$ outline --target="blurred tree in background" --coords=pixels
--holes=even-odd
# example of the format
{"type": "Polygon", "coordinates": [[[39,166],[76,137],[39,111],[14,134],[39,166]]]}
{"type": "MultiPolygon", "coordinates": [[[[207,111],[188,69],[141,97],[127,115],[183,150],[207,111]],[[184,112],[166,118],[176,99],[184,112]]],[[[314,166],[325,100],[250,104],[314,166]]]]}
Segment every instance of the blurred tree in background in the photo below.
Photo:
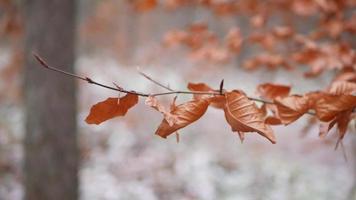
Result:
{"type": "Polygon", "coordinates": [[[24,166],[25,174],[25,199],[35,200],[44,199],[73,200],[78,198],[78,158],[76,112],[76,93],[75,80],[54,74],[44,72],[33,59],[33,52],[39,53],[44,57],[50,60],[64,70],[72,72],[75,58],[76,4],[76,0],[55,0],[49,2],[45,0],[29,0],[24,3],[25,13],[24,17],[25,31],[25,73],[24,88],[26,126],[25,147],[25,162],[24,166]]]}

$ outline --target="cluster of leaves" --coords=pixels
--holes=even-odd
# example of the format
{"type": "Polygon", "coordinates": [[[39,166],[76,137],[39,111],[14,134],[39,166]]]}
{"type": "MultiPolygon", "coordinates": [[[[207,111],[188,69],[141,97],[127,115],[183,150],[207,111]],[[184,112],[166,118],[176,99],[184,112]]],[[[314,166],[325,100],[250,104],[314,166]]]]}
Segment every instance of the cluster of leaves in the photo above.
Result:
{"type": "Polygon", "coordinates": [[[190,57],[196,60],[204,60],[212,62],[225,63],[231,59],[233,55],[239,54],[242,43],[242,37],[239,29],[237,28],[231,29],[229,33],[225,37],[223,42],[220,42],[217,36],[213,32],[209,31],[208,26],[203,23],[190,24],[186,31],[182,30],[175,30],[168,32],[165,36],[164,41],[164,45],[168,47],[175,46],[179,44],[183,45],[187,47],[191,50],[190,57]]]}
{"type": "Polygon", "coordinates": [[[268,83],[259,85],[256,90],[264,100],[253,99],[249,97],[241,90],[235,90],[229,91],[223,90],[222,85],[219,90],[215,90],[203,83],[189,83],[187,87],[193,95],[193,99],[187,102],[177,105],[175,103],[176,99],[175,97],[169,109],[163,106],[158,100],[155,95],[144,95],[132,91],[125,96],[120,98],[109,98],[94,105],[86,119],[87,124],[99,124],[105,121],[118,116],[124,116],[128,110],[137,104],[140,96],[146,96],[145,104],[155,109],[163,115],[163,119],[155,133],[164,138],[191,124],[201,118],[205,113],[209,106],[214,108],[223,110],[227,123],[230,125],[233,132],[237,132],[242,142],[246,132],[256,132],[273,143],[276,142],[271,126],[278,125],[288,125],[295,121],[307,113],[315,115],[321,123],[320,130],[320,135],[324,137],[334,125],[337,125],[340,141],[344,138],[348,125],[352,119],[356,119],[354,110],[356,106],[356,73],[352,69],[341,73],[335,78],[327,89],[323,91],[310,92],[303,95],[290,94],[290,86],[268,83]],[[258,100],[264,103],[259,108],[254,101],[258,100]]]}
{"type": "Polygon", "coordinates": [[[354,1],[350,0],[335,1],[300,0],[286,1],[275,0],[261,1],[257,0],[249,1],[241,1],[231,0],[227,1],[211,0],[197,0],[193,1],[179,0],[156,1],[152,0],[137,0],[135,5],[151,5],[137,10],[142,11],[151,10],[161,4],[174,9],[185,6],[202,6],[218,16],[228,16],[249,17],[251,26],[242,29],[248,29],[247,34],[243,35],[240,30],[242,27],[232,27],[221,42],[205,23],[194,23],[188,26],[186,30],[174,30],[167,33],[164,39],[164,44],[169,47],[180,44],[190,49],[190,57],[200,61],[206,61],[223,64],[232,60],[233,56],[253,48],[253,52],[258,52],[243,61],[243,67],[250,70],[265,67],[269,69],[277,69],[281,67],[289,70],[302,65],[308,66],[309,70],[305,74],[306,78],[316,76],[327,70],[341,69],[351,67],[355,69],[355,52],[349,41],[356,32],[355,14],[350,14],[356,5],[354,1]],[[309,25],[313,23],[313,29],[305,31],[298,26],[298,20],[308,20],[309,25]],[[277,22],[273,17],[281,18],[281,22],[277,22]],[[258,50],[254,49],[257,44],[258,50]]]}

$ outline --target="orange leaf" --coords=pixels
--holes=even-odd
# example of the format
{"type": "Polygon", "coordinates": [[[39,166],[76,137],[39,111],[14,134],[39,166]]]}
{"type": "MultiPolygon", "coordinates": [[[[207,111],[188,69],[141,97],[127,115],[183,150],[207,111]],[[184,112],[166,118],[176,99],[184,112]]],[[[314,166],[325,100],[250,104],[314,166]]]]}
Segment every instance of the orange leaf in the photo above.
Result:
{"type": "Polygon", "coordinates": [[[320,126],[319,131],[320,129],[319,136],[321,137],[325,137],[326,135],[336,123],[337,125],[338,130],[339,134],[339,138],[338,141],[342,140],[346,133],[348,125],[352,118],[352,111],[350,110],[348,111],[346,111],[342,112],[335,117],[332,121],[325,123],[320,124],[320,126]]]}
{"type": "Polygon", "coordinates": [[[269,116],[267,117],[266,118],[264,122],[267,124],[272,125],[278,125],[282,124],[282,123],[281,119],[277,118],[279,117],[269,116]]]}
{"type": "MultiPolygon", "coordinates": [[[[204,95],[194,94],[194,98],[197,99],[205,98],[206,99],[210,101],[210,105],[215,108],[223,109],[225,105],[225,97],[221,95],[213,95],[215,96],[209,95],[204,95]]],[[[215,90],[210,87],[204,83],[188,83],[188,84],[187,88],[191,91],[200,92],[218,92],[218,90],[215,90]]]]}
{"type": "Polygon", "coordinates": [[[342,140],[344,137],[346,133],[348,125],[351,120],[351,116],[352,112],[351,110],[343,112],[337,117],[337,124],[339,135],[339,140],[342,140]]]}
{"type": "Polygon", "coordinates": [[[208,101],[204,99],[197,99],[179,105],[174,108],[170,113],[175,116],[177,120],[175,122],[171,127],[170,125],[166,119],[163,119],[155,134],[156,134],[164,138],[175,132],[180,129],[185,127],[197,120],[205,113],[209,105],[208,101]]]}
{"type": "Polygon", "coordinates": [[[306,97],[297,95],[293,95],[283,98],[278,98],[274,100],[274,102],[277,107],[278,112],[278,116],[283,124],[287,125],[293,122],[299,118],[308,111],[309,107],[308,100],[306,97]]]}
{"type": "Polygon", "coordinates": [[[213,89],[204,83],[188,83],[188,84],[187,88],[192,91],[202,91],[207,92],[214,91],[214,89],[213,89]]]}
{"type": "Polygon", "coordinates": [[[290,91],[290,86],[276,84],[266,83],[264,84],[260,84],[257,88],[257,90],[261,97],[271,100],[275,99],[277,97],[287,97],[290,91]]]}
{"type": "Polygon", "coordinates": [[[356,83],[343,81],[336,81],[334,82],[333,82],[328,90],[328,92],[329,92],[336,95],[347,94],[351,94],[356,93],[356,83]]]}
{"type": "Polygon", "coordinates": [[[323,93],[319,95],[317,96],[319,96],[315,101],[314,108],[316,112],[318,119],[322,121],[327,122],[333,119],[340,113],[344,111],[351,110],[356,106],[356,96],[348,95],[336,95],[323,93]]]}
{"type": "Polygon", "coordinates": [[[235,91],[225,93],[226,101],[226,105],[224,109],[226,119],[232,128],[232,131],[239,133],[241,141],[243,140],[244,132],[256,132],[265,137],[273,143],[276,143],[272,128],[264,123],[264,118],[263,114],[259,108],[257,107],[255,103],[247,98],[245,94],[240,91],[234,90],[235,91]]]}
{"type": "Polygon", "coordinates": [[[91,107],[90,113],[87,117],[85,121],[89,124],[97,124],[97,125],[109,119],[119,116],[124,116],[130,108],[137,104],[138,102],[138,96],[134,94],[128,94],[123,97],[119,99],[117,98],[109,98],[104,101],[100,102],[91,107]]]}

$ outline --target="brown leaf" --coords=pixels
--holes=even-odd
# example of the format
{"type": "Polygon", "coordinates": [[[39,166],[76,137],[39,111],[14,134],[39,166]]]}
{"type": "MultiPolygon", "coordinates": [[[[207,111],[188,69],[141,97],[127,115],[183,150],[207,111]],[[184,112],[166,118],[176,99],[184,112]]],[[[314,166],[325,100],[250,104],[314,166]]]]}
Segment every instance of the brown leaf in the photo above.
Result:
{"type": "MultiPolygon", "coordinates": [[[[202,95],[194,94],[194,98],[197,99],[205,98],[206,99],[209,101],[211,106],[215,108],[222,109],[224,109],[225,103],[225,97],[221,95],[202,95]]],[[[213,89],[204,83],[188,83],[188,84],[187,88],[191,91],[196,92],[218,92],[218,91],[213,89]]]]}
{"type": "Polygon", "coordinates": [[[138,96],[134,94],[128,94],[123,97],[119,99],[117,98],[109,98],[104,101],[100,102],[91,107],[90,113],[87,117],[85,121],[89,124],[97,124],[97,125],[109,119],[119,116],[124,116],[130,108],[137,104],[138,102],[138,96]]]}
{"type": "Polygon", "coordinates": [[[318,119],[322,121],[327,122],[333,119],[339,114],[344,111],[351,110],[356,106],[356,96],[348,95],[336,95],[324,93],[321,93],[314,98],[315,103],[313,106],[316,112],[316,117],[317,115],[318,119]]]}
{"type": "Polygon", "coordinates": [[[348,125],[351,120],[352,111],[350,110],[348,111],[344,111],[337,115],[332,121],[324,123],[321,123],[320,126],[319,131],[320,129],[319,136],[324,138],[336,123],[337,125],[339,135],[339,139],[337,140],[342,140],[346,133],[348,125]]]}
{"type": "Polygon", "coordinates": [[[214,89],[213,89],[209,86],[204,83],[188,83],[188,84],[187,88],[192,91],[200,91],[207,92],[214,91],[214,89]]]}
{"type": "Polygon", "coordinates": [[[277,117],[272,116],[268,116],[268,118],[267,116],[264,122],[267,124],[272,125],[281,125],[282,123],[281,119],[280,119],[277,117]]]}
{"type": "Polygon", "coordinates": [[[226,105],[224,110],[226,119],[232,128],[232,131],[239,133],[241,140],[243,140],[244,132],[256,132],[265,137],[273,143],[275,143],[275,137],[272,130],[269,126],[264,123],[264,118],[263,114],[259,109],[254,102],[248,99],[245,94],[239,91],[235,90],[234,91],[225,93],[226,101],[226,105]]]}
{"type": "Polygon", "coordinates": [[[257,87],[257,91],[260,95],[262,97],[271,100],[275,99],[277,97],[287,97],[290,91],[290,86],[276,84],[266,83],[265,84],[261,84],[257,87]]]}
{"type": "Polygon", "coordinates": [[[307,98],[303,96],[295,95],[291,95],[291,96],[280,98],[275,99],[274,102],[277,107],[278,112],[278,116],[283,124],[287,125],[293,122],[299,118],[308,111],[309,107],[309,103],[307,98]]]}
{"type": "Polygon", "coordinates": [[[156,134],[164,138],[175,132],[180,129],[185,127],[199,119],[206,111],[209,105],[208,101],[204,99],[197,99],[179,105],[174,108],[170,113],[175,116],[177,120],[176,121],[172,126],[170,126],[167,120],[163,119],[155,134],[156,134]]]}
{"type": "Polygon", "coordinates": [[[331,94],[339,95],[344,94],[352,94],[356,93],[356,83],[349,82],[343,81],[336,81],[334,82],[333,82],[328,90],[331,94]]]}

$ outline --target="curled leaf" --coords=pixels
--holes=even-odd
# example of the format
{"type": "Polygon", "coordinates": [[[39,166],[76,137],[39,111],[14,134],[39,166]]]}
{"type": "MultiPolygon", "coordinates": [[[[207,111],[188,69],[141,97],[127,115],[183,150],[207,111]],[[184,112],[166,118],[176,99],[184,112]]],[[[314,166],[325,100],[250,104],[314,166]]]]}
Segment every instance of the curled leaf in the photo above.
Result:
{"type": "Polygon", "coordinates": [[[267,99],[272,100],[278,97],[287,97],[290,91],[290,86],[282,85],[278,84],[266,83],[265,84],[261,84],[257,87],[257,91],[260,95],[262,97],[267,99]]]}
{"type": "MultiPolygon", "coordinates": [[[[200,99],[202,98],[207,99],[212,107],[220,109],[223,109],[225,105],[225,97],[222,95],[204,95],[194,94],[194,98],[196,99],[200,99]]],[[[191,91],[200,92],[216,92],[214,93],[221,92],[213,89],[204,83],[188,83],[188,84],[187,88],[191,91]]],[[[224,91],[222,90],[221,90],[222,93],[224,91]]]]}
{"type": "Polygon", "coordinates": [[[329,92],[336,95],[347,94],[352,94],[356,93],[356,83],[343,81],[336,81],[332,83],[328,91],[329,92]]]}
{"type": "Polygon", "coordinates": [[[176,119],[175,123],[171,126],[166,119],[163,119],[155,134],[156,134],[164,138],[175,132],[180,129],[185,127],[199,119],[206,111],[209,105],[209,101],[205,99],[197,99],[179,105],[175,107],[171,110],[170,114],[176,117],[176,119]]]}
{"type": "Polygon", "coordinates": [[[188,83],[188,84],[187,88],[192,91],[199,91],[208,92],[213,91],[215,90],[211,88],[211,87],[204,83],[188,83]]]}
{"type": "Polygon", "coordinates": [[[315,99],[314,109],[315,109],[317,118],[322,121],[327,122],[333,119],[339,114],[344,111],[352,110],[356,105],[356,96],[348,95],[336,95],[324,93],[320,93],[322,94],[319,94],[317,99],[315,99]]]}
{"type": "Polygon", "coordinates": [[[256,105],[256,104],[247,98],[245,94],[239,91],[235,90],[234,91],[225,93],[226,103],[224,110],[226,119],[229,124],[234,132],[238,132],[242,141],[245,133],[243,132],[256,132],[265,137],[273,143],[276,143],[272,128],[264,123],[264,118],[263,114],[260,109],[256,105]]]}
{"type": "Polygon", "coordinates": [[[264,122],[267,124],[272,125],[278,125],[282,124],[282,122],[280,118],[272,116],[268,116],[268,118],[267,116],[264,122]]]}
{"type": "Polygon", "coordinates": [[[296,95],[292,95],[284,98],[278,98],[274,100],[274,102],[277,107],[278,116],[283,124],[287,125],[295,121],[308,111],[309,107],[309,102],[307,97],[296,95]]]}
{"type": "Polygon", "coordinates": [[[123,97],[119,99],[120,98],[109,98],[104,101],[100,102],[96,104],[91,108],[90,112],[85,121],[89,124],[97,124],[97,125],[109,119],[119,116],[124,116],[130,108],[137,104],[138,102],[138,96],[134,94],[128,94],[123,97]]]}

